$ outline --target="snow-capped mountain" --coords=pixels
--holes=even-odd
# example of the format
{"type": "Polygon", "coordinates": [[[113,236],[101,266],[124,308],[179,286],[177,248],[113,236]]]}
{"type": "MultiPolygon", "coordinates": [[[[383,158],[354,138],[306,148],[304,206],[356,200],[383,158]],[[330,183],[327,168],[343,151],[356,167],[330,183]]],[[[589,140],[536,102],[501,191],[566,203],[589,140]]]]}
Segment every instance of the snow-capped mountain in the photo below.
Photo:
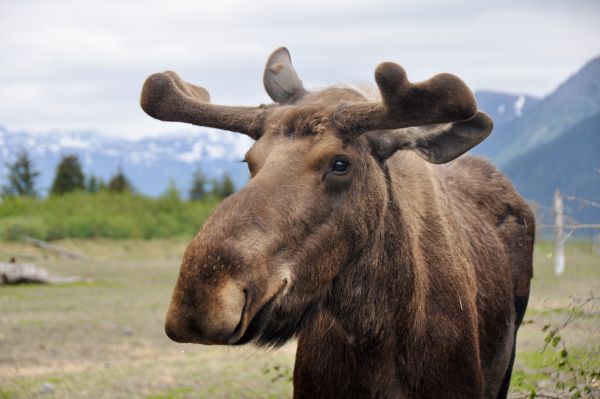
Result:
{"type": "Polygon", "coordinates": [[[36,169],[41,173],[36,185],[43,195],[51,186],[57,165],[62,155],[75,154],[80,158],[85,175],[93,174],[107,181],[120,166],[133,183],[136,190],[144,194],[155,196],[163,192],[167,186],[169,179],[173,179],[184,195],[188,191],[193,172],[200,167],[208,178],[220,178],[225,172],[229,173],[238,188],[243,187],[249,176],[246,165],[240,162],[253,141],[245,136],[228,132],[197,128],[192,128],[188,131],[162,137],[146,138],[136,141],[108,137],[92,132],[57,132],[41,134],[33,134],[25,132],[12,132],[0,127],[0,165],[11,162],[19,151],[26,150],[30,155],[36,169]]]}
{"type": "Polygon", "coordinates": [[[479,90],[475,94],[479,108],[486,111],[492,118],[496,124],[501,123],[505,123],[521,117],[534,105],[539,102],[539,98],[524,94],[517,94],[501,93],[493,91],[479,90]]]}

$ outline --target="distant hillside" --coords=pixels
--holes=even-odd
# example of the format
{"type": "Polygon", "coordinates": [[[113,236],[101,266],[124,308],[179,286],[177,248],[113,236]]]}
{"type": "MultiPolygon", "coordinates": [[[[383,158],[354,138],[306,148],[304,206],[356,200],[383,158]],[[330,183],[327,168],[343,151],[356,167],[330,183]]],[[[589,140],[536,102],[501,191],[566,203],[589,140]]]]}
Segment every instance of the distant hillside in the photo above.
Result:
{"type": "MultiPolygon", "coordinates": [[[[555,189],[559,188],[564,195],[573,195],[577,197],[600,203],[600,112],[569,129],[553,141],[543,144],[510,162],[503,169],[523,196],[545,206],[551,206],[555,189]]],[[[565,201],[565,213],[572,215],[577,221],[589,223],[600,223],[600,208],[590,207],[576,201],[565,201]]]]}
{"type": "MultiPolygon", "coordinates": [[[[490,157],[497,165],[502,166],[508,164],[511,160],[528,151],[559,136],[568,129],[585,119],[600,112],[600,56],[591,61],[548,96],[532,105],[522,116],[508,120],[503,117],[496,117],[494,130],[491,136],[480,145],[474,149],[473,153],[490,157]]],[[[492,105],[482,102],[480,108],[493,115],[495,111],[492,105]]]]}

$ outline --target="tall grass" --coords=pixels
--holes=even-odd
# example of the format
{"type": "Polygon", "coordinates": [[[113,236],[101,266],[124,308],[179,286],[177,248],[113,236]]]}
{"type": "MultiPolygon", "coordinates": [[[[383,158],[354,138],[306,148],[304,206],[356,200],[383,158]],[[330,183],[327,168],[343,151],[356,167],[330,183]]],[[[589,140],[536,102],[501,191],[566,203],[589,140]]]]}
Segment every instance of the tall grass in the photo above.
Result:
{"type": "Polygon", "coordinates": [[[210,198],[203,201],[190,202],[182,200],[176,195],[167,195],[157,198],[151,198],[126,192],[122,193],[101,192],[93,194],[82,192],[75,192],[59,196],[51,196],[44,199],[24,197],[10,197],[0,203],[0,240],[19,240],[25,235],[44,240],[53,240],[63,238],[89,238],[94,237],[117,238],[135,238],[190,237],[194,235],[217,205],[219,200],[210,198]]]}

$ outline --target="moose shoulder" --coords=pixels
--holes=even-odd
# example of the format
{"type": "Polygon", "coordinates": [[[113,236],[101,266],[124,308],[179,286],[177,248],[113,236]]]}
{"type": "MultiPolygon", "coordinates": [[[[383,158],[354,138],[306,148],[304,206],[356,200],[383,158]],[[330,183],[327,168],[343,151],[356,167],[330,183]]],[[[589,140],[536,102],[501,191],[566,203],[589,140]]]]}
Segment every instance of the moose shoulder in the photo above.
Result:
{"type": "Polygon", "coordinates": [[[532,273],[534,222],[532,212],[504,176],[483,159],[461,155],[490,135],[493,122],[478,110],[472,93],[459,78],[443,73],[417,85],[408,81],[402,67],[392,63],[379,64],[374,75],[381,96],[374,100],[351,88],[335,86],[319,91],[307,91],[293,68],[288,51],[281,47],[270,56],[264,74],[264,86],[275,103],[256,107],[210,105],[208,91],[183,81],[173,71],[152,75],[144,83],[140,105],[150,116],[167,121],[180,121],[247,134],[257,141],[245,156],[252,176],[247,186],[224,201],[211,216],[186,250],[166,320],[166,335],[178,342],[237,345],[251,343],[276,347],[297,336],[298,340],[294,382],[294,398],[506,398],[515,354],[516,333],[525,312],[532,273]]]}

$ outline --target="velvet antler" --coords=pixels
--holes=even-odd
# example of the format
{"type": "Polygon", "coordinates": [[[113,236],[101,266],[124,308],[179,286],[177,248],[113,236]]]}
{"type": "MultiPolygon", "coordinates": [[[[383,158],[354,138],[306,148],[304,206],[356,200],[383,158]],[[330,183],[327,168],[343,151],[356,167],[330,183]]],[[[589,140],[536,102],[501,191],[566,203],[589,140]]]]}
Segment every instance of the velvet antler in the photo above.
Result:
{"type": "Polygon", "coordinates": [[[491,133],[493,126],[491,118],[482,112],[477,112],[472,118],[462,121],[438,125],[431,125],[381,131],[372,131],[367,133],[367,138],[371,146],[372,154],[381,161],[385,160],[399,150],[412,150],[416,152],[423,158],[430,162],[439,164],[448,162],[463,154],[482,141],[491,133]]]}
{"type": "Polygon", "coordinates": [[[375,78],[381,94],[382,101],[360,102],[341,102],[335,109],[333,115],[333,121],[339,129],[351,135],[358,135],[364,132],[375,130],[397,129],[412,126],[419,126],[445,123],[468,119],[474,116],[477,110],[476,102],[472,93],[463,81],[451,74],[439,74],[426,81],[414,84],[408,81],[405,71],[399,65],[389,62],[385,62],[376,67],[375,78]]]}
{"type": "Polygon", "coordinates": [[[142,89],[140,104],[144,111],[154,118],[165,121],[173,121],[190,123],[196,125],[210,127],[242,133],[256,139],[260,136],[264,117],[267,107],[263,106],[259,107],[226,106],[210,104],[210,97],[208,91],[201,87],[190,84],[181,79],[175,72],[167,71],[167,72],[154,74],[147,78],[142,89]]]}

